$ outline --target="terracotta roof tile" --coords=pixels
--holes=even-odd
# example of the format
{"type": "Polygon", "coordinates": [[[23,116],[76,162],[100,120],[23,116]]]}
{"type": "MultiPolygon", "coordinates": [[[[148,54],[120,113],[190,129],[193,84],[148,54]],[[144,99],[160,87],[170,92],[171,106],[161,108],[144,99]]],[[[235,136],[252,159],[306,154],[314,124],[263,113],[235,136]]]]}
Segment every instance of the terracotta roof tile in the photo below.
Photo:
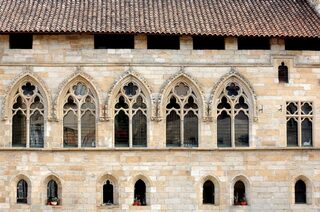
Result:
{"type": "Polygon", "coordinates": [[[306,0],[0,0],[0,32],[5,33],[15,32],[50,33],[82,32],[103,33],[154,33],[177,34],[204,35],[251,36],[277,36],[300,37],[320,37],[320,16],[306,0]]]}

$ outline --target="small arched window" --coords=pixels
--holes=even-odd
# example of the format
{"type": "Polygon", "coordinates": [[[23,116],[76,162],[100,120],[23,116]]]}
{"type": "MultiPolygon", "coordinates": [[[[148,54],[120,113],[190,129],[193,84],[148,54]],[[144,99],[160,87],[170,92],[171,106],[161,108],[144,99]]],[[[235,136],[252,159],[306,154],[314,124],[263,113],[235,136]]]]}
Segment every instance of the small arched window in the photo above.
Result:
{"type": "Polygon", "coordinates": [[[247,205],[248,203],[246,197],[246,191],[245,184],[240,180],[238,181],[234,184],[234,205],[247,205]]]}
{"type": "Polygon", "coordinates": [[[114,120],[115,126],[115,146],[118,147],[147,147],[147,104],[146,100],[145,95],[138,85],[133,82],[129,82],[122,87],[119,92],[117,96],[117,101],[115,105],[115,116],[114,120]]]}
{"type": "Polygon", "coordinates": [[[249,102],[247,94],[244,91],[236,82],[229,82],[220,95],[217,107],[217,137],[218,147],[249,146],[249,115],[250,111],[248,102],[249,102]]]}
{"type": "Polygon", "coordinates": [[[278,77],[279,83],[288,83],[288,67],[283,63],[285,62],[281,62],[281,64],[278,68],[278,77]]]}
{"type": "Polygon", "coordinates": [[[30,82],[26,82],[20,86],[14,97],[14,102],[12,108],[12,147],[44,147],[44,107],[43,96],[36,85],[34,85],[30,82]]]}
{"type": "Polygon", "coordinates": [[[143,180],[139,179],[135,184],[134,189],[134,201],[133,205],[143,205],[141,206],[147,205],[146,198],[146,186],[143,180]]]}
{"type": "Polygon", "coordinates": [[[47,185],[47,198],[48,204],[57,204],[59,203],[58,190],[58,185],[54,180],[50,180],[47,185]]]}
{"type": "Polygon", "coordinates": [[[203,185],[203,204],[215,204],[215,187],[212,181],[211,180],[207,180],[203,185]]]}
{"type": "Polygon", "coordinates": [[[295,203],[298,204],[303,204],[307,203],[306,190],[306,185],[303,180],[298,180],[295,185],[295,203]]]}
{"type": "Polygon", "coordinates": [[[114,188],[112,184],[108,179],[103,186],[103,204],[114,204],[114,197],[113,197],[114,195],[113,190],[114,188]]]}
{"type": "Polygon", "coordinates": [[[64,147],[95,147],[96,143],[96,101],[94,96],[90,88],[88,88],[85,84],[81,82],[77,82],[71,86],[68,90],[66,95],[63,109],[64,115],[63,121],[64,131],[64,137],[63,135],[64,143],[64,147]]]}
{"type": "Polygon", "coordinates": [[[17,203],[21,203],[26,204],[28,203],[28,185],[26,181],[24,180],[20,180],[17,184],[17,203]]]}
{"type": "Polygon", "coordinates": [[[168,101],[166,107],[166,146],[175,146],[198,147],[198,120],[199,110],[196,96],[194,92],[186,83],[181,82],[172,88],[168,97],[168,101]]]}

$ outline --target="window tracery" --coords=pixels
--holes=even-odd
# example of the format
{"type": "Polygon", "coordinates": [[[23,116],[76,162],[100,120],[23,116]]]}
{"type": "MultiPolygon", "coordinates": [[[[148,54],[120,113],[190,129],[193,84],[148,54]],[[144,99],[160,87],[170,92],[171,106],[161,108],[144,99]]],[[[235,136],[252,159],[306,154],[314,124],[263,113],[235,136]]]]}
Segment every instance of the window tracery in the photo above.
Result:
{"type": "Polygon", "coordinates": [[[231,81],[225,87],[221,93],[219,99],[217,106],[217,139],[218,147],[228,147],[249,146],[249,122],[250,112],[249,103],[249,99],[247,95],[243,89],[238,83],[231,81]]]}
{"type": "Polygon", "coordinates": [[[168,101],[166,107],[166,142],[167,146],[183,146],[194,147],[198,146],[198,123],[199,109],[196,95],[192,89],[185,82],[180,82],[173,87],[170,92],[168,97],[168,101]]]}
{"type": "Polygon", "coordinates": [[[14,96],[14,102],[12,106],[12,147],[44,147],[44,116],[45,110],[44,103],[44,99],[42,94],[37,86],[28,81],[20,85],[14,96]]]}
{"type": "Polygon", "coordinates": [[[303,102],[298,101],[294,102],[287,102],[286,114],[287,118],[287,146],[312,146],[312,133],[313,115],[312,102],[303,102]]]}
{"type": "Polygon", "coordinates": [[[64,132],[64,147],[95,147],[96,143],[96,101],[95,97],[90,88],[81,82],[77,82],[70,86],[65,97],[65,102],[63,108],[63,112],[64,116],[63,120],[64,132]]]}
{"type": "Polygon", "coordinates": [[[115,123],[115,146],[118,147],[147,147],[147,104],[145,95],[139,86],[134,82],[128,82],[121,88],[116,98],[117,101],[114,107],[115,109],[114,117],[115,123]]]}

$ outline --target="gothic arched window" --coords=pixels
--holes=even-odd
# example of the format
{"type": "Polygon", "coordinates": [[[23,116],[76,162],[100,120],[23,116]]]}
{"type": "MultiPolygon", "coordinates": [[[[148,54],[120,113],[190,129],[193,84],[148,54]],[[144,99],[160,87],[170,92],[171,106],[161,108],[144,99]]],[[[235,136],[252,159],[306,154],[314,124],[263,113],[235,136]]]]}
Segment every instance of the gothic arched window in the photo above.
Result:
{"type": "Polygon", "coordinates": [[[247,205],[248,203],[246,197],[246,191],[245,184],[240,180],[238,181],[234,184],[234,205],[247,205]]]}
{"type": "Polygon", "coordinates": [[[94,96],[90,88],[88,88],[85,84],[81,82],[77,82],[70,87],[67,92],[65,99],[63,108],[64,118],[63,117],[64,135],[63,137],[64,141],[64,147],[95,147],[96,143],[96,101],[94,96]]]}
{"type": "Polygon", "coordinates": [[[197,102],[197,98],[194,92],[187,84],[181,82],[171,89],[168,97],[168,101],[166,107],[166,146],[181,146],[194,147],[198,146],[198,120],[199,110],[197,102]]]}
{"type": "Polygon", "coordinates": [[[304,181],[300,180],[298,180],[295,185],[295,203],[298,204],[303,204],[307,203],[306,192],[306,185],[304,181]]]}
{"type": "Polygon", "coordinates": [[[54,180],[50,180],[47,185],[47,197],[48,203],[52,202],[56,202],[58,205],[59,200],[58,195],[58,185],[54,180]]]}
{"type": "Polygon", "coordinates": [[[14,102],[12,108],[12,147],[44,147],[44,112],[45,112],[43,96],[36,85],[35,85],[30,82],[24,82],[18,89],[14,97],[14,102]]]}
{"type": "Polygon", "coordinates": [[[24,180],[20,180],[17,184],[17,203],[22,203],[27,204],[28,202],[28,185],[26,181],[24,180]]]}
{"type": "Polygon", "coordinates": [[[115,116],[114,120],[115,126],[115,147],[147,147],[147,105],[145,95],[137,84],[133,82],[129,82],[124,85],[120,90],[117,96],[117,101],[115,105],[115,116]]]}
{"type": "Polygon", "coordinates": [[[248,146],[249,146],[249,115],[250,111],[248,101],[248,96],[241,87],[235,82],[229,82],[222,92],[219,99],[217,107],[217,137],[218,147],[248,146]]]}
{"type": "Polygon", "coordinates": [[[214,184],[211,180],[207,180],[203,185],[203,204],[215,204],[215,188],[214,184]]]}
{"type": "Polygon", "coordinates": [[[147,205],[146,198],[146,185],[143,180],[139,179],[135,184],[134,189],[134,205],[143,205],[141,206],[147,205]]]}
{"type": "Polygon", "coordinates": [[[103,186],[103,203],[108,205],[109,204],[114,204],[114,187],[110,181],[111,180],[107,180],[103,186]]]}

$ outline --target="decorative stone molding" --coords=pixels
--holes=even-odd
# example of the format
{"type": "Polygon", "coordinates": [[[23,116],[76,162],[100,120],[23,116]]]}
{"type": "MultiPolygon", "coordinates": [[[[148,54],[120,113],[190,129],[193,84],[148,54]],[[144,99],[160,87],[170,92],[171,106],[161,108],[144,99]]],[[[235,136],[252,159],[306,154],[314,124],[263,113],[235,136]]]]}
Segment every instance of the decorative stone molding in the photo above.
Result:
{"type": "Polygon", "coordinates": [[[60,105],[63,104],[64,97],[63,94],[67,91],[69,84],[75,81],[77,81],[82,82],[90,87],[96,98],[97,102],[98,109],[97,107],[99,121],[100,120],[104,120],[104,110],[103,106],[99,105],[102,103],[99,93],[100,95],[102,93],[98,86],[97,87],[98,83],[96,82],[95,82],[94,78],[88,74],[84,72],[81,66],[77,66],[75,72],[63,81],[58,87],[58,94],[55,96],[54,101],[53,108],[54,120],[56,121],[60,120],[58,118],[60,117],[61,119],[62,115],[62,109],[58,109],[63,107],[60,105]]]}
{"type": "MultiPolygon", "coordinates": [[[[165,99],[169,93],[173,85],[174,86],[178,81],[184,82],[193,88],[193,89],[197,94],[198,102],[200,103],[201,113],[203,117],[205,117],[206,113],[205,112],[206,104],[204,98],[204,93],[198,81],[190,75],[185,72],[185,67],[181,66],[179,71],[166,80],[162,86],[161,86],[157,101],[156,116],[158,121],[162,120],[164,115],[163,116],[164,112],[163,111],[165,107],[165,103],[166,103],[165,99]]],[[[203,119],[205,121],[208,119],[204,118],[203,119]]]]}
{"type": "Polygon", "coordinates": [[[112,116],[113,112],[113,104],[116,96],[122,85],[126,83],[126,82],[133,81],[137,83],[145,93],[145,95],[147,99],[151,105],[151,120],[154,120],[155,109],[155,103],[154,96],[151,96],[152,92],[152,90],[145,78],[139,73],[135,71],[134,71],[131,66],[129,69],[122,74],[120,76],[117,80],[114,81],[107,94],[107,97],[105,103],[105,120],[109,120],[112,116]]]}
{"type": "Polygon", "coordinates": [[[19,84],[23,81],[30,81],[35,84],[39,87],[40,93],[42,91],[45,102],[47,110],[47,117],[48,121],[52,121],[52,117],[54,117],[52,111],[52,98],[50,94],[49,90],[45,82],[34,72],[33,73],[33,68],[30,66],[26,66],[24,71],[17,75],[10,83],[7,87],[6,91],[5,92],[4,99],[1,111],[2,118],[3,120],[7,120],[10,116],[11,112],[11,105],[13,100],[12,97],[15,96],[11,93],[14,92],[18,89],[19,84]]]}
{"type": "Polygon", "coordinates": [[[245,90],[248,94],[252,101],[252,108],[253,120],[256,121],[258,120],[258,116],[257,113],[258,109],[257,102],[257,97],[255,91],[252,86],[250,82],[234,68],[231,68],[230,72],[229,72],[221,77],[215,85],[212,90],[209,97],[207,112],[207,116],[209,117],[213,117],[213,113],[216,101],[218,100],[222,89],[224,89],[226,82],[232,79],[236,80],[237,81],[242,85],[243,85],[245,90]]]}

